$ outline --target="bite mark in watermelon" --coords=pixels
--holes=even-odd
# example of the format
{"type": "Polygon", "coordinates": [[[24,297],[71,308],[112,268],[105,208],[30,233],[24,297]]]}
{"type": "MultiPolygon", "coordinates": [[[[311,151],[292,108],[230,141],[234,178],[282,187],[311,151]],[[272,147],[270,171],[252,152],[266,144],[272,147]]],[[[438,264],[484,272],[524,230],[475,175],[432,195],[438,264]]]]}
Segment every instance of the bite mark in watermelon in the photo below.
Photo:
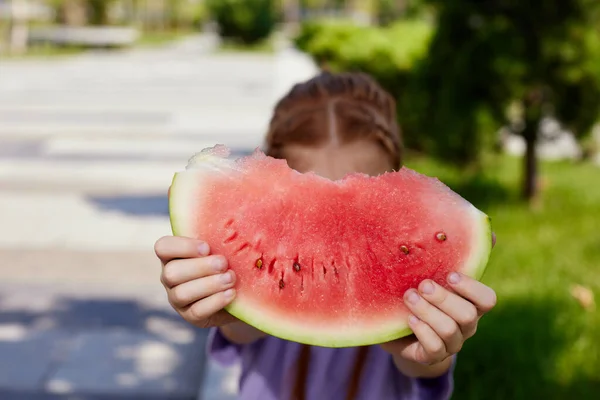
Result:
{"type": "Polygon", "coordinates": [[[340,180],[332,181],[312,173],[303,174],[289,168],[286,161],[268,157],[258,150],[250,156],[231,161],[227,148],[219,145],[202,151],[191,159],[186,170],[175,174],[170,191],[170,217],[174,235],[203,239],[210,245],[213,254],[223,254],[236,274],[236,299],[226,308],[232,315],[270,335],[297,342],[326,347],[346,347],[383,343],[412,333],[407,323],[408,310],[402,300],[406,290],[417,287],[422,280],[429,278],[447,288],[446,278],[449,271],[458,271],[479,280],[483,274],[491,251],[492,237],[489,217],[435,178],[428,177],[407,168],[373,177],[362,174],[351,174],[340,180]]]}

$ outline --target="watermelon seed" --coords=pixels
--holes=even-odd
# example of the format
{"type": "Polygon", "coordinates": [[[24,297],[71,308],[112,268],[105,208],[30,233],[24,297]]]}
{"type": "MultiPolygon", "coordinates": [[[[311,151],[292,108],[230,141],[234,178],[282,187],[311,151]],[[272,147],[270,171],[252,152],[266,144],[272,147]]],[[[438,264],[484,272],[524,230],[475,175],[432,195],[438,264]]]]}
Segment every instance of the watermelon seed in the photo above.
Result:
{"type": "Polygon", "coordinates": [[[439,241],[445,241],[447,239],[446,235],[442,232],[440,232],[436,234],[436,239],[439,241]]]}
{"type": "Polygon", "coordinates": [[[263,265],[263,263],[262,259],[258,258],[260,259],[257,259],[255,265],[258,269],[262,269],[263,265]]]}
{"type": "Polygon", "coordinates": [[[301,267],[299,263],[298,262],[294,262],[293,267],[293,268],[296,272],[300,271],[301,267]]]}
{"type": "Polygon", "coordinates": [[[282,289],[285,287],[285,283],[284,283],[283,279],[280,279],[279,284],[279,288],[282,289]]]}
{"type": "Polygon", "coordinates": [[[407,246],[403,245],[400,248],[401,251],[405,254],[409,254],[409,250],[407,246]]]}

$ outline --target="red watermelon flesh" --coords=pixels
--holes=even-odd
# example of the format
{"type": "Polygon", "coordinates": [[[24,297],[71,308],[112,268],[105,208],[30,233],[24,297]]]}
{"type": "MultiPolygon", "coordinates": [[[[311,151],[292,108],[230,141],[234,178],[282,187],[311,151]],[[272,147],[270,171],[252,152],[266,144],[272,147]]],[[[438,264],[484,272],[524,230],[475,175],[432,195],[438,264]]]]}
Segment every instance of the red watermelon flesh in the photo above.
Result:
{"type": "Polygon", "coordinates": [[[490,218],[439,181],[406,168],[374,177],[355,173],[335,182],[311,173],[303,174],[289,168],[286,162],[268,157],[259,151],[250,156],[235,160],[228,159],[228,150],[221,145],[203,151],[192,158],[186,170],[175,174],[170,194],[170,213],[174,235],[203,239],[210,245],[213,254],[224,254],[235,273],[237,296],[227,308],[232,315],[273,336],[308,344],[330,347],[344,347],[381,343],[410,334],[407,322],[408,311],[402,297],[407,289],[416,288],[423,279],[429,278],[447,287],[446,278],[449,271],[459,271],[479,280],[488,261],[492,243],[490,218]]]}

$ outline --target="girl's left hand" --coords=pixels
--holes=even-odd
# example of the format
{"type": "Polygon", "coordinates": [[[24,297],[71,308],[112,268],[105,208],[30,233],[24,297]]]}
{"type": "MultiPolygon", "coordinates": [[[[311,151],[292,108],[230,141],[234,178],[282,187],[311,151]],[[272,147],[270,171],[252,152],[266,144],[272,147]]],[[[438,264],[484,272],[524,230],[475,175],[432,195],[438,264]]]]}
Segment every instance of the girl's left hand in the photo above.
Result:
{"type": "MultiPolygon", "coordinates": [[[[396,357],[422,364],[433,365],[443,361],[460,351],[465,341],[476,333],[478,320],[496,305],[496,295],[493,289],[474,279],[459,273],[453,272],[448,275],[447,280],[452,290],[448,290],[431,280],[425,280],[421,282],[417,290],[411,289],[406,292],[404,297],[406,305],[412,313],[408,319],[409,325],[414,334],[394,341],[382,344],[382,348],[396,357]]],[[[495,235],[492,241],[495,245],[495,235]]]]}

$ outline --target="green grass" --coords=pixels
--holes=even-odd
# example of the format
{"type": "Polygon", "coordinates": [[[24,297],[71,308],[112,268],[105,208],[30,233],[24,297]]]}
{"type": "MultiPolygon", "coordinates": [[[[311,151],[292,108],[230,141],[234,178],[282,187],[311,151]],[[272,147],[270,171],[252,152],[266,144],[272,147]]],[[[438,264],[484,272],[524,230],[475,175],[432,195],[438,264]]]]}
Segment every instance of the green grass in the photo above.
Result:
{"type": "Polygon", "coordinates": [[[0,53],[0,59],[14,59],[41,58],[51,58],[66,57],[84,53],[87,49],[80,47],[65,47],[49,45],[40,45],[33,45],[29,47],[26,53],[18,54],[0,53]]]}
{"type": "Polygon", "coordinates": [[[588,164],[560,163],[543,163],[540,169],[544,187],[541,204],[533,211],[517,199],[521,172],[520,159],[502,158],[483,176],[462,176],[453,168],[420,158],[409,158],[405,165],[421,172],[438,177],[492,217],[493,228],[497,236],[497,243],[483,281],[496,290],[498,297],[497,307],[480,321],[478,333],[466,343],[458,358],[454,399],[597,399],[600,392],[600,309],[584,309],[570,294],[571,284],[581,284],[592,290],[598,303],[600,290],[600,168],[588,164]]]}
{"type": "Polygon", "coordinates": [[[173,29],[170,30],[143,31],[135,45],[138,46],[148,47],[159,46],[165,45],[193,34],[198,32],[193,30],[187,29],[181,29],[177,30],[173,29]]]}
{"type": "Polygon", "coordinates": [[[270,54],[275,51],[273,40],[271,38],[261,41],[255,44],[248,45],[226,40],[223,40],[218,49],[217,48],[217,52],[222,53],[261,53],[270,54]]]}

